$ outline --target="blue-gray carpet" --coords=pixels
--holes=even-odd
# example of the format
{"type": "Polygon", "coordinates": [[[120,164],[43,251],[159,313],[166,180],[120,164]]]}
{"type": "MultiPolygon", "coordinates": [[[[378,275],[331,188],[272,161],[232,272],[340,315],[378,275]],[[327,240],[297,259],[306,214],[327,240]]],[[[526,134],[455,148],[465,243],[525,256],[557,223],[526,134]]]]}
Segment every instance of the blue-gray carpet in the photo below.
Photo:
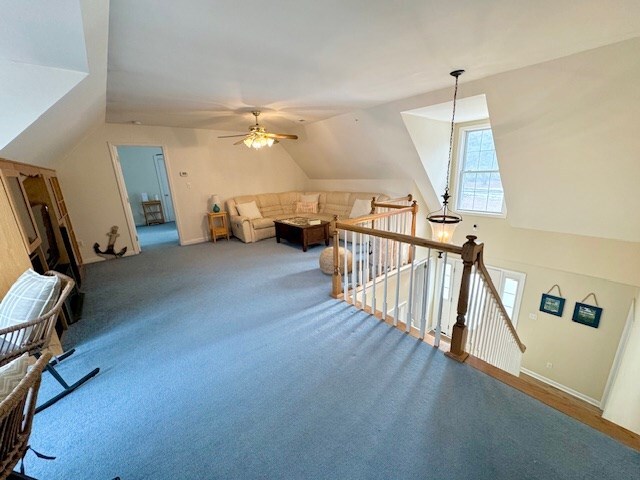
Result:
{"type": "Polygon", "coordinates": [[[163,244],[171,244],[178,245],[179,241],[179,238],[175,222],[166,222],[163,224],[158,224],[146,226],[136,226],[136,229],[140,244],[142,248],[163,244]]]}
{"type": "MultiPolygon", "coordinates": [[[[319,245],[304,253],[298,247],[269,240],[249,245],[233,240],[184,247],[161,245],[145,249],[141,255],[91,265],[87,268],[84,319],[70,327],[62,342],[79,350],[58,368],[71,381],[98,365],[102,369],[98,376],[58,403],[36,416],[30,444],[37,450],[58,457],[54,462],[27,456],[27,473],[43,480],[108,480],[119,474],[123,480],[148,479],[618,479],[640,478],[640,454],[467,366],[447,359],[441,352],[329,297],[330,279],[318,270],[319,245]]],[[[44,373],[41,402],[59,390],[48,374],[44,373]]]]}

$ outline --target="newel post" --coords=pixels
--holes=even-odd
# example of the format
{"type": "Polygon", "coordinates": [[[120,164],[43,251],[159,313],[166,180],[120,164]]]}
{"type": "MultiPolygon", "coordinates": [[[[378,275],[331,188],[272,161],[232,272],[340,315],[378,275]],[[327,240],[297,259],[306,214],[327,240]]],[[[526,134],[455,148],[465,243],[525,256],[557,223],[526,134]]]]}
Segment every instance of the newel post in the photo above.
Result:
{"type": "Polygon", "coordinates": [[[475,243],[477,237],[472,235],[467,235],[467,242],[463,245],[462,250],[463,269],[457,311],[456,322],[452,329],[451,345],[450,350],[446,355],[460,362],[464,362],[469,355],[465,350],[467,338],[467,327],[465,323],[469,300],[469,295],[471,275],[473,265],[478,257],[479,252],[482,250],[482,246],[475,243]]]}
{"type": "Polygon", "coordinates": [[[330,230],[332,232],[333,240],[333,265],[334,269],[332,277],[332,297],[337,298],[341,292],[342,282],[340,271],[339,258],[339,232],[336,226],[338,218],[335,214],[333,220],[331,221],[330,230]]]}

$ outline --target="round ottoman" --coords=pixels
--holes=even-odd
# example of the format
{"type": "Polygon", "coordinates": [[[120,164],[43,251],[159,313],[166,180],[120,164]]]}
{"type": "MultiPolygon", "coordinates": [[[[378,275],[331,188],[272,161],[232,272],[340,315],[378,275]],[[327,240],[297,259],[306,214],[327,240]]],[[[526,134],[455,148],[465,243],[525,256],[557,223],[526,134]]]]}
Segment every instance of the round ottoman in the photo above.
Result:
{"type": "MultiPolygon", "coordinates": [[[[333,248],[335,247],[328,247],[324,249],[319,258],[319,263],[321,271],[326,274],[331,275],[334,273],[333,256],[334,255],[333,248]]],[[[346,252],[347,258],[347,266],[348,272],[352,272],[352,253],[342,247],[338,247],[339,257],[339,270],[341,274],[343,274],[345,258],[344,257],[346,252]]]]}

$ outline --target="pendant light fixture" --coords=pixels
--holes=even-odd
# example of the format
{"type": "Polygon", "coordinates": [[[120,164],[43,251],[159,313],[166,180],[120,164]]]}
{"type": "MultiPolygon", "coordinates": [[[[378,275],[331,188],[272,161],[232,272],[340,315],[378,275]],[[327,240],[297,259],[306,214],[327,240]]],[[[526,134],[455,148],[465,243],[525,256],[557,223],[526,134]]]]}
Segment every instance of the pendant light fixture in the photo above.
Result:
{"type": "Polygon", "coordinates": [[[450,135],[448,163],[447,167],[445,191],[442,196],[443,200],[443,205],[441,209],[430,214],[426,217],[431,226],[433,239],[442,243],[450,243],[457,225],[462,221],[462,217],[454,212],[449,210],[448,203],[450,198],[449,191],[449,183],[450,169],[453,151],[453,143],[455,123],[456,104],[459,76],[463,74],[465,70],[456,70],[449,73],[455,78],[455,84],[450,135]]]}

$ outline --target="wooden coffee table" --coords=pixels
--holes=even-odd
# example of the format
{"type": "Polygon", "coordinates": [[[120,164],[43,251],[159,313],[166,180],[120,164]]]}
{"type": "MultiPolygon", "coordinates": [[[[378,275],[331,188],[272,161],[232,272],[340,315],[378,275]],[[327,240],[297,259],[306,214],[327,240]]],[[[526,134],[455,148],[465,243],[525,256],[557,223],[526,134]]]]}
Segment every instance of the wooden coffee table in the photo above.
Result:
{"type": "Polygon", "coordinates": [[[278,220],[274,221],[276,233],[276,240],[279,244],[282,238],[293,243],[301,244],[305,253],[310,245],[320,243],[324,241],[327,246],[329,245],[329,221],[321,221],[321,223],[316,225],[311,225],[303,222],[307,219],[297,218],[278,220]]]}

